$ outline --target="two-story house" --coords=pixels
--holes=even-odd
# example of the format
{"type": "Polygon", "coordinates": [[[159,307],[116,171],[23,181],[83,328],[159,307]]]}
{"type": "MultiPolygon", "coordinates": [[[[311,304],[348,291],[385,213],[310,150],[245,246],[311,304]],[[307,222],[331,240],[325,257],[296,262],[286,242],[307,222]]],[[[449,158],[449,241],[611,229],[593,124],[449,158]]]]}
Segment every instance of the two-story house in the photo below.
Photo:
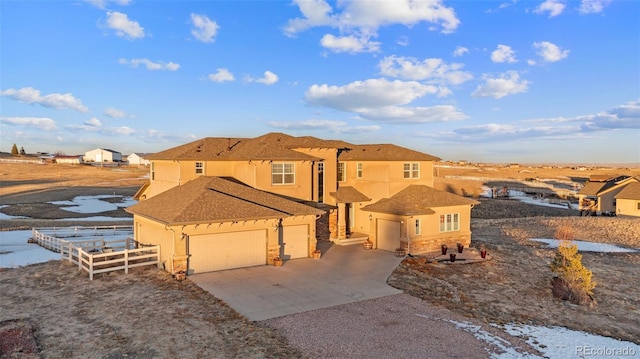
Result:
{"type": "Polygon", "coordinates": [[[162,260],[167,270],[173,272],[184,270],[199,272],[273,263],[275,258],[290,259],[312,256],[318,240],[331,240],[338,244],[351,244],[371,240],[376,248],[391,250],[402,247],[415,254],[438,250],[441,244],[470,243],[470,209],[477,201],[433,189],[433,163],[439,158],[395,145],[355,145],[343,141],[325,140],[312,137],[295,137],[280,133],[270,133],[256,138],[206,138],[150,155],[150,181],[141,188],[136,196],[141,202],[127,209],[134,217],[135,240],[144,244],[161,244],[162,260]]]}
{"type": "Polygon", "coordinates": [[[626,175],[593,175],[589,180],[577,193],[579,201],[579,209],[581,214],[586,215],[597,215],[601,214],[606,215],[611,215],[616,213],[616,196],[628,185],[632,183],[637,183],[639,179],[626,175]]]}

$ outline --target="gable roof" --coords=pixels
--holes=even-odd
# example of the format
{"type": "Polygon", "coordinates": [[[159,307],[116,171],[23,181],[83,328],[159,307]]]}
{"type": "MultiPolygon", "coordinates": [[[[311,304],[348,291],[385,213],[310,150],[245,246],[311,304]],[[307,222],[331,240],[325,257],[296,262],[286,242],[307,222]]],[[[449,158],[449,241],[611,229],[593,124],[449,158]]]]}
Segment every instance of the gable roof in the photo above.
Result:
{"type": "Polygon", "coordinates": [[[366,145],[354,145],[345,151],[341,152],[338,158],[342,161],[351,161],[355,160],[364,161],[439,161],[440,158],[427,154],[402,147],[391,144],[370,144],[366,145]]]}
{"type": "Polygon", "coordinates": [[[173,188],[127,208],[127,212],[149,218],[168,225],[204,223],[216,223],[232,221],[272,219],[303,215],[320,215],[324,212],[315,208],[302,204],[232,181],[218,177],[211,177],[201,176],[180,186],[173,188]]]}
{"type": "Polygon", "coordinates": [[[319,158],[296,151],[295,149],[310,148],[334,148],[340,150],[339,160],[374,160],[399,161],[403,160],[412,161],[435,161],[441,159],[430,155],[391,144],[363,145],[356,145],[338,140],[325,140],[309,136],[296,137],[281,133],[269,133],[255,138],[234,138],[208,137],[150,155],[147,159],[154,160],[242,160],[303,161],[308,160],[319,161],[319,158]]]}
{"type": "Polygon", "coordinates": [[[640,182],[634,182],[626,185],[615,197],[615,199],[623,199],[640,200],[640,182]]]}
{"type": "Polygon", "coordinates": [[[366,202],[371,201],[371,199],[351,186],[340,186],[336,192],[329,192],[330,196],[334,198],[337,203],[347,203],[362,202],[366,202]]]}
{"type": "Polygon", "coordinates": [[[592,176],[588,182],[576,193],[579,195],[596,196],[613,188],[625,182],[638,181],[638,180],[630,176],[602,176],[596,177],[592,176]]]}
{"type": "Polygon", "coordinates": [[[423,215],[436,213],[431,208],[464,205],[472,205],[479,204],[480,202],[447,192],[435,189],[431,187],[423,185],[411,185],[389,198],[382,199],[376,203],[368,205],[361,209],[365,211],[377,212],[401,215],[423,215]]]}

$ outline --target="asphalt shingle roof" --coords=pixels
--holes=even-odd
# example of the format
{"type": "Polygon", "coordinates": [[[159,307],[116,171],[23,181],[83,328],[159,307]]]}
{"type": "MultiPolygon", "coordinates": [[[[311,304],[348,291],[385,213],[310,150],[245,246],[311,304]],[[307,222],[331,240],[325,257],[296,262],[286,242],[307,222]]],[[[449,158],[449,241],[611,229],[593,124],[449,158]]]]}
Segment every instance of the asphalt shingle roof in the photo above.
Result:
{"type": "Polygon", "coordinates": [[[366,202],[371,201],[371,199],[353,187],[349,186],[342,186],[338,188],[337,192],[330,192],[330,196],[334,198],[337,203],[347,203],[362,202],[366,202]]]}
{"type": "Polygon", "coordinates": [[[623,199],[640,200],[640,182],[634,182],[626,185],[615,197],[617,199],[623,199]]]}
{"type": "Polygon", "coordinates": [[[324,140],[309,136],[296,137],[281,133],[269,133],[255,138],[234,138],[208,137],[150,155],[147,159],[154,160],[271,160],[275,161],[294,160],[319,160],[321,159],[296,151],[295,148],[334,148],[342,150],[339,156],[339,160],[384,161],[399,161],[403,160],[410,161],[435,161],[440,159],[427,154],[391,144],[357,145],[338,140],[324,140]]]}
{"type": "Polygon", "coordinates": [[[324,212],[315,208],[286,199],[273,194],[258,190],[242,184],[218,177],[211,177],[201,176],[180,186],[173,188],[127,208],[127,212],[153,219],[162,223],[173,225],[179,224],[214,223],[233,221],[281,218],[299,215],[320,215],[324,212]]]}
{"type": "Polygon", "coordinates": [[[461,205],[472,205],[479,204],[480,202],[464,197],[447,192],[438,190],[428,186],[422,185],[411,185],[388,199],[382,199],[376,203],[365,206],[361,210],[401,215],[422,215],[435,213],[431,208],[438,207],[443,207],[461,205]]]}

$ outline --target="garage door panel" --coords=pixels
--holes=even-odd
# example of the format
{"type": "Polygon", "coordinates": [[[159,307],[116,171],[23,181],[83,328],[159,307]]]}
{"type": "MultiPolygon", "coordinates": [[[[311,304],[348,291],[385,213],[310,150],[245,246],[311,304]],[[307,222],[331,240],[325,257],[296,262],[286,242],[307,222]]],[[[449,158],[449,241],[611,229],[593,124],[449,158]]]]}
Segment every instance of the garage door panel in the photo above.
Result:
{"type": "Polygon", "coordinates": [[[267,248],[266,230],[257,230],[253,231],[248,231],[201,235],[190,236],[189,241],[189,251],[191,255],[189,259],[190,269],[196,273],[261,265],[266,264],[267,248]]]}
{"type": "Polygon", "coordinates": [[[377,233],[378,249],[393,251],[400,246],[400,235],[401,225],[399,221],[395,221],[379,219],[378,224],[377,233]]]}
{"type": "Polygon", "coordinates": [[[297,225],[295,226],[286,226],[282,227],[283,233],[283,241],[284,259],[306,258],[309,257],[309,225],[297,225]]]}

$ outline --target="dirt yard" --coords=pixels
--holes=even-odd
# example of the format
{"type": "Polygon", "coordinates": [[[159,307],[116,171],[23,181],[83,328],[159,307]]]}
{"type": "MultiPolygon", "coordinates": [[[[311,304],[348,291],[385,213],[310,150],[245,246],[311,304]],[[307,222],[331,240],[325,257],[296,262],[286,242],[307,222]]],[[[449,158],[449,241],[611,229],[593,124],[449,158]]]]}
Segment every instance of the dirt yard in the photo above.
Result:
{"type": "MultiPolygon", "coordinates": [[[[26,358],[45,357],[159,358],[166,357],[306,357],[291,347],[284,335],[264,325],[249,322],[222,302],[187,281],[177,282],[165,273],[150,269],[140,270],[133,275],[114,273],[89,281],[86,274],[63,262],[54,261],[16,269],[0,270],[0,350],[8,351],[16,346],[7,338],[24,338],[25,352],[14,357],[26,358]],[[38,353],[28,354],[35,342],[38,353]]],[[[453,265],[427,263],[428,257],[407,258],[389,278],[390,284],[414,296],[443,306],[463,315],[494,323],[526,323],[561,326],[640,343],[640,287],[636,284],[640,266],[640,254],[583,253],[583,262],[594,274],[596,304],[590,307],[577,307],[552,298],[548,263],[554,251],[525,239],[534,237],[551,238],[558,225],[572,225],[577,239],[615,244],[640,249],[640,221],[605,217],[577,217],[574,211],[523,204],[513,200],[484,200],[473,212],[473,247],[485,246],[493,260],[481,264],[453,265]]],[[[46,202],[70,199],[77,195],[113,194],[131,196],[144,181],[147,170],[94,168],[82,166],[46,165],[19,165],[0,163],[0,203],[4,214],[29,216],[34,218],[0,220],[0,229],[30,228],[34,226],[47,226],[63,214],[69,218],[69,212],[59,213],[46,202]]],[[[89,225],[87,221],[64,221],[68,225],[89,225]]],[[[452,182],[450,186],[455,191],[461,191],[460,185],[452,182]]],[[[439,178],[436,182],[442,185],[447,179],[439,178]]]]}

